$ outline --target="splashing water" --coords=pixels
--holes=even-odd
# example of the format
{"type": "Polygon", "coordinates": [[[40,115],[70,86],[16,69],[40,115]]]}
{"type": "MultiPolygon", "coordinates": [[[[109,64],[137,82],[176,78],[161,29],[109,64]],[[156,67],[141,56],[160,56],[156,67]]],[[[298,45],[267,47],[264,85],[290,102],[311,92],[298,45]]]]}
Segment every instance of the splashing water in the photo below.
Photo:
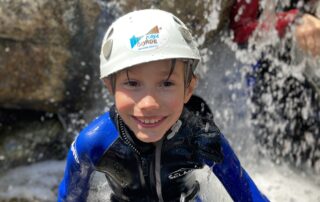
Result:
{"type": "MultiPolygon", "coordinates": [[[[266,0],[261,2],[263,10],[258,22],[258,26],[249,40],[247,48],[239,50],[237,46],[227,37],[222,40],[234,51],[237,59],[248,67],[243,69],[244,79],[247,74],[253,76],[256,81],[251,87],[253,93],[247,110],[251,110],[253,117],[252,125],[258,128],[254,132],[259,141],[262,146],[260,152],[264,153],[268,155],[279,163],[286,159],[293,163],[299,167],[311,167],[315,172],[320,173],[320,147],[319,138],[320,130],[319,126],[320,122],[320,96],[319,86],[314,81],[320,78],[319,67],[320,61],[319,57],[315,58],[301,51],[298,46],[294,36],[295,28],[300,22],[299,17],[289,26],[285,35],[280,38],[276,29],[276,15],[275,10],[282,6],[286,6],[290,3],[266,0]]],[[[308,5],[301,4],[299,8],[302,10],[307,10],[308,5]]]]}

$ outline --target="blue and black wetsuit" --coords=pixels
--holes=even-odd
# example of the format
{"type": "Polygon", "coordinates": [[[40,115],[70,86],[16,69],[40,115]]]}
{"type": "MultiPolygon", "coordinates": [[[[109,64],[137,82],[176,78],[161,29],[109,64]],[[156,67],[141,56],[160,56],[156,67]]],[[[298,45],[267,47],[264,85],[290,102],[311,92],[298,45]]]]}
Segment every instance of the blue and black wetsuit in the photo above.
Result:
{"type": "Polygon", "coordinates": [[[212,170],[222,183],[234,201],[268,201],[266,197],[259,191],[254,183],[242,167],[227,141],[212,121],[208,119],[201,113],[196,114],[185,109],[177,122],[160,141],[154,144],[144,143],[138,140],[124,123],[113,106],[109,112],[104,114],[88,125],[79,135],[71,146],[67,159],[65,174],[59,188],[58,201],[86,201],[89,188],[90,175],[95,171],[103,172],[113,192],[111,201],[149,202],[154,201],[178,201],[182,198],[186,201],[198,200],[197,195],[200,188],[197,180],[187,175],[196,169],[202,168],[206,165],[210,166],[212,170]]]}

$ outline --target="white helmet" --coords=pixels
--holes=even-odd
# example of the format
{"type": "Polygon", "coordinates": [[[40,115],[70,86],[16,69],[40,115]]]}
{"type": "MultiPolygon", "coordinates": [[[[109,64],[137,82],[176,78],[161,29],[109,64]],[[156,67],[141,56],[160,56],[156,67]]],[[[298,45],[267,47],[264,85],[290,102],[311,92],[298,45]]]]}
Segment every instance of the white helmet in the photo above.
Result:
{"type": "Polygon", "coordinates": [[[137,64],[164,59],[189,59],[193,61],[192,66],[195,69],[200,60],[200,55],[195,41],[185,24],[175,16],[170,13],[161,10],[147,9],[129,13],[118,19],[110,26],[105,35],[102,44],[100,56],[100,77],[104,78],[114,73],[137,64]]]}

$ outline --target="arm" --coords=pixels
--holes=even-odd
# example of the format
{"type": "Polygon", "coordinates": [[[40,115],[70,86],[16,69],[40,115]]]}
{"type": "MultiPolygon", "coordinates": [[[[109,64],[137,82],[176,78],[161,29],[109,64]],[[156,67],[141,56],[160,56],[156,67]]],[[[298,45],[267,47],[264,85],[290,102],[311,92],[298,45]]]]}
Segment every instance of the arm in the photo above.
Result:
{"type": "Polygon", "coordinates": [[[295,34],[297,42],[300,48],[306,52],[307,52],[314,56],[320,56],[320,19],[316,17],[309,14],[304,14],[302,17],[302,22],[296,27],[295,34]]]}
{"type": "MultiPolygon", "coordinates": [[[[320,96],[320,67],[316,61],[320,61],[319,59],[320,55],[320,19],[316,17],[309,14],[304,14],[302,17],[302,22],[296,27],[295,31],[295,35],[297,43],[300,48],[303,52],[308,53],[312,56],[314,60],[307,65],[305,69],[304,74],[315,91],[320,96]]],[[[318,6],[320,9],[320,2],[318,6]]]]}
{"type": "Polygon", "coordinates": [[[95,169],[95,165],[98,163],[105,152],[113,143],[118,137],[118,132],[108,113],[106,113],[95,120],[84,129],[79,135],[73,143],[68,154],[64,177],[59,187],[58,202],[64,202],[62,201],[73,202],[81,202],[86,200],[88,194],[89,186],[89,182],[91,175],[95,169]]]}
{"type": "MultiPolygon", "coordinates": [[[[233,6],[231,10],[230,17],[230,27],[234,34],[234,41],[240,44],[246,43],[251,35],[259,24],[259,0],[251,0],[248,4],[246,0],[238,0],[233,6]]],[[[276,13],[276,29],[280,35],[278,36],[283,36],[285,32],[286,27],[293,21],[298,13],[298,9],[292,9],[292,10],[276,13]]]]}
{"type": "Polygon", "coordinates": [[[242,167],[238,159],[226,139],[221,135],[220,141],[224,158],[222,162],[214,165],[212,169],[216,176],[217,176],[224,186],[233,200],[242,202],[254,201],[252,202],[261,201],[269,201],[258,189],[254,182],[242,167]]]}
{"type": "Polygon", "coordinates": [[[77,139],[72,145],[67,157],[66,167],[65,170],[64,177],[59,187],[58,202],[68,201],[72,201],[77,202],[86,201],[88,193],[89,185],[89,180],[91,175],[93,171],[92,167],[89,162],[83,158],[79,158],[79,148],[75,147],[78,145],[77,139]]]}

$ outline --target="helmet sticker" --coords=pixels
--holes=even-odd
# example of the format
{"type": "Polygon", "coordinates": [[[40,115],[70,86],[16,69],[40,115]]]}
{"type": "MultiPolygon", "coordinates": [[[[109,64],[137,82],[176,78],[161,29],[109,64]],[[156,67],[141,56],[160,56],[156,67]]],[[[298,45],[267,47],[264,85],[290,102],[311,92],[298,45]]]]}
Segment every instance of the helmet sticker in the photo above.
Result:
{"type": "Polygon", "coordinates": [[[162,28],[163,27],[155,26],[154,27],[150,29],[147,33],[140,36],[137,36],[133,35],[130,39],[130,47],[132,50],[139,51],[144,51],[153,50],[158,48],[166,42],[167,38],[165,35],[165,33],[162,28]]]}

